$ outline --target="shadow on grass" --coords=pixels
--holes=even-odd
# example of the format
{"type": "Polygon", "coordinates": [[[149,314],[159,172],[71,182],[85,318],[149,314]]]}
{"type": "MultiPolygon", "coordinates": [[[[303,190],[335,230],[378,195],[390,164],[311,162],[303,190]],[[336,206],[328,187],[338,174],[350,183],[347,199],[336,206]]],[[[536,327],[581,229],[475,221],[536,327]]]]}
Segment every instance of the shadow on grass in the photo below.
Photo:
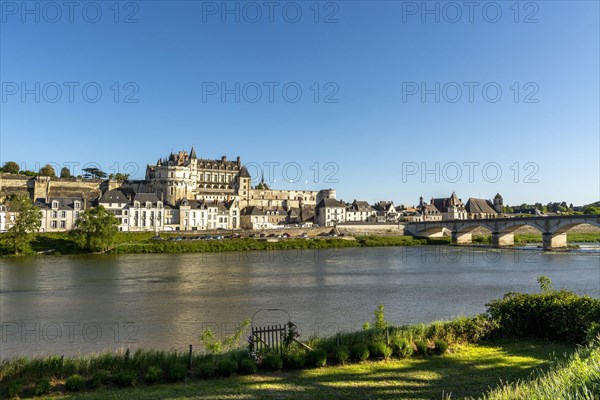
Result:
{"type": "Polygon", "coordinates": [[[229,378],[213,379],[182,384],[142,387],[134,389],[93,392],[69,397],[85,399],[102,399],[106,398],[123,399],[133,398],[140,399],[202,399],[217,398],[240,399],[320,399],[343,398],[412,399],[442,399],[444,394],[451,393],[453,398],[463,398],[467,396],[478,396],[499,383],[527,378],[533,369],[548,367],[553,359],[552,352],[558,357],[572,353],[576,347],[569,344],[534,341],[511,342],[507,341],[494,341],[475,346],[455,347],[455,352],[442,357],[428,357],[403,360],[372,362],[299,371],[287,371],[229,378]]]}

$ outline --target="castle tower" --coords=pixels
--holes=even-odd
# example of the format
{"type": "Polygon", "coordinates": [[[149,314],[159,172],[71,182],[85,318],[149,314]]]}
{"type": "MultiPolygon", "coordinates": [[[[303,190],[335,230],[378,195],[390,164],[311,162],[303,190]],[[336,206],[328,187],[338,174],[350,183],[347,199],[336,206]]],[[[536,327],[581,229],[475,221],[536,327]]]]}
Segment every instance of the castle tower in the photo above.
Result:
{"type": "Polygon", "coordinates": [[[502,196],[498,193],[497,193],[493,200],[494,210],[495,208],[496,212],[501,213],[503,212],[503,200],[502,196]]]}

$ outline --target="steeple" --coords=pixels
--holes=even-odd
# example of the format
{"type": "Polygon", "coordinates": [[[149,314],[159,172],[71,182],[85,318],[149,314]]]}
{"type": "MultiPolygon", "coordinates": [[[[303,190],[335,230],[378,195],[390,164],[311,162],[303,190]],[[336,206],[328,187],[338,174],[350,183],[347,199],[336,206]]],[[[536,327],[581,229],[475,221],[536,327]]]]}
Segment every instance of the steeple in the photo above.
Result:
{"type": "Polygon", "coordinates": [[[193,144],[192,146],[189,157],[191,159],[195,159],[197,158],[196,153],[194,146],[193,144]]]}

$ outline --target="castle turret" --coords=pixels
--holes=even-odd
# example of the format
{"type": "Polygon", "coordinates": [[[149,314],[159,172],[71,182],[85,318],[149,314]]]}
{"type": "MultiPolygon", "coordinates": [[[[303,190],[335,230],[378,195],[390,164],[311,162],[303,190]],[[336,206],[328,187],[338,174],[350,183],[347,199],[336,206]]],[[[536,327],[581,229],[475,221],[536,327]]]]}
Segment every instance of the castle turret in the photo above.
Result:
{"type": "Polygon", "coordinates": [[[493,202],[494,208],[496,212],[501,213],[503,212],[503,200],[502,196],[498,193],[497,193],[493,200],[493,202]]]}

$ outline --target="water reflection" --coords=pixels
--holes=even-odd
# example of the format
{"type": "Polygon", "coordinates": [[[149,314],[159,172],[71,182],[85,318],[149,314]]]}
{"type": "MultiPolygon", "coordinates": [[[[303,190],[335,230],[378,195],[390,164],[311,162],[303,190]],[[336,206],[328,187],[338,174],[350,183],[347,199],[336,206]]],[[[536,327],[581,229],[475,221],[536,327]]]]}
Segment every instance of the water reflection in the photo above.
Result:
{"type": "MultiPolygon", "coordinates": [[[[427,246],[423,247],[367,248],[273,251],[240,253],[53,257],[25,259],[5,259],[0,262],[0,319],[2,326],[0,357],[54,353],[71,355],[110,348],[129,347],[184,349],[189,343],[199,345],[198,335],[204,327],[215,327],[218,334],[232,332],[240,321],[251,316],[258,310],[278,308],[289,312],[305,337],[330,334],[340,330],[359,330],[363,322],[372,319],[372,311],[380,303],[386,305],[386,319],[397,324],[424,322],[483,312],[485,303],[510,291],[537,291],[536,277],[543,274],[550,277],[556,286],[600,297],[600,259],[597,253],[576,252],[553,254],[534,249],[501,251],[485,249],[427,246]]],[[[282,315],[262,315],[262,321],[281,322],[282,315]]]]}

